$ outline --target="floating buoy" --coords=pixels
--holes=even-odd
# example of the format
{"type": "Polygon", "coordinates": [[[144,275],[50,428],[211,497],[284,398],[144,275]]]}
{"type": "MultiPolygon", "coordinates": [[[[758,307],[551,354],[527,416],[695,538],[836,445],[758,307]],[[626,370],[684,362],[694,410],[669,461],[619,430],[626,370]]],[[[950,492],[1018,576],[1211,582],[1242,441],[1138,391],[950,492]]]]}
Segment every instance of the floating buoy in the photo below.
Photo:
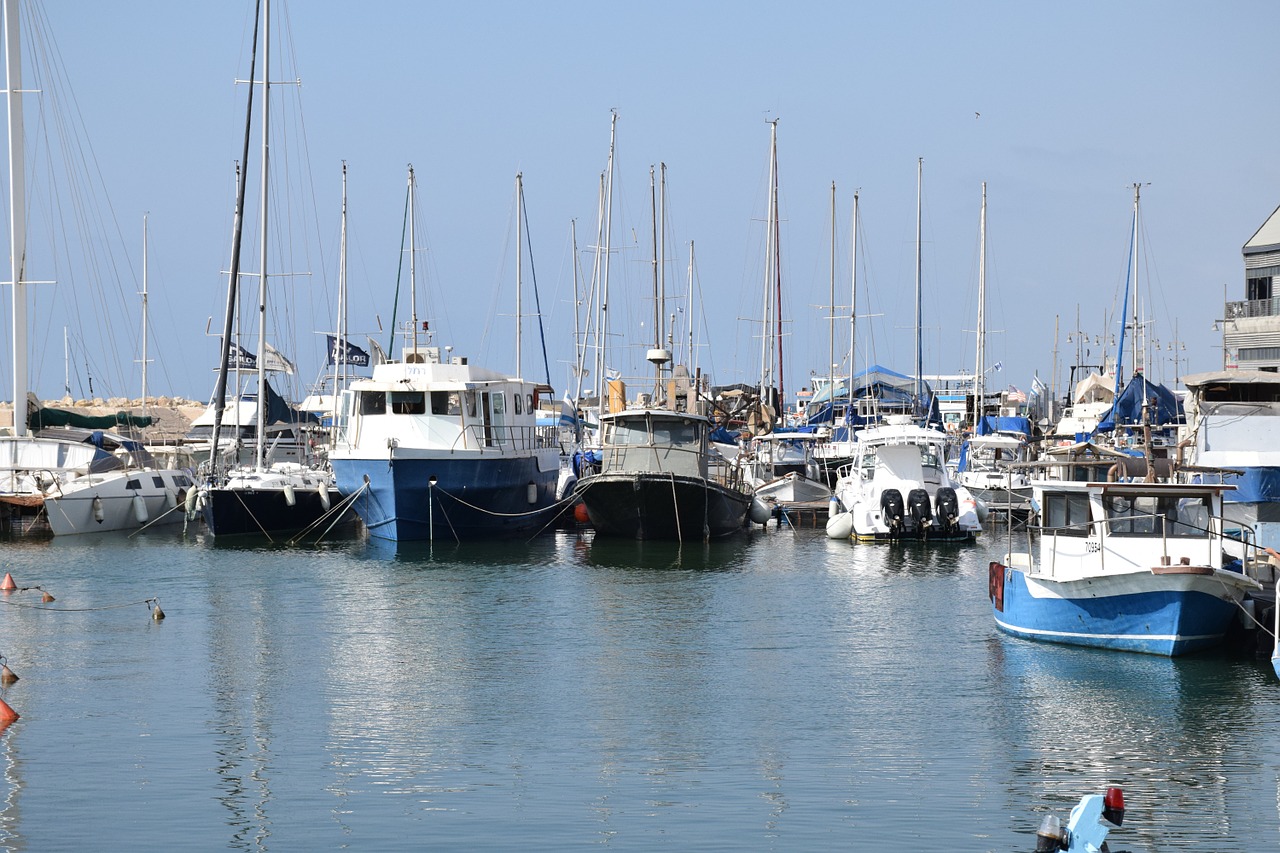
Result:
{"type": "Polygon", "coordinates": [[[6,664],[0,664],[0,685],[9,685],[20,679],[6,664]]]}
{"type": "Polygon", "coordinates": [[[0,724],[7,724],[17,720],[20,716],[12,707],[7,704],[4,700],[0,699],[0,724]]]}
{"type": "Polygon", "coordinates": [[[296,495],[292,483],[285,483],[283,487],[283,494],[287,505],[291,507],[295,506],[296,502],[296,495]]]}
{"type": "Polygon", "coordinates": [[[829,538],[836,539],[846,539],[851,536],[853,529],[853,520],[852,513],[848,512],[839,512],[829,517],[825,527],[826,533],[829,538]]]}
{"type": "Polygon", "coordinates": [[[0,581],[0,591],[7,593],[17,590],[17,586],[10,573],[6,572],[2,581],[0,581]]]}
{"type": "Polygon", "coordinates": [[[132,498],[132,508],[135,519],[140,524],[145,523],[148,519],[148,513],[145,500],[140,493],[135,493],[132,498]]]}
{"type": "Polygon", "coordinates": [[[574,505],[573,513],[575,521],[581,524],[586,524],[590,522],[590,518],[585,504],[580,502],[574,505]]]}
{"type": "Polygon", "coordinates": [[[104,512],[102,502],[100,496],[95,496],[92,501],[92,516],[95,521],[101,525],[104,521],[104,512]]]}
{"type": "Polygon", "coordinates": [[[47,591],[43,591],[42,600],[43,603],[51,603],[56,600],[54,596],[47,591]]]}
{"type": "Polygon", "coordinates": [[[166,616],[156,600],[153,605],[151,614],[154,621],[158,622],[164,619],[166,616]]]}

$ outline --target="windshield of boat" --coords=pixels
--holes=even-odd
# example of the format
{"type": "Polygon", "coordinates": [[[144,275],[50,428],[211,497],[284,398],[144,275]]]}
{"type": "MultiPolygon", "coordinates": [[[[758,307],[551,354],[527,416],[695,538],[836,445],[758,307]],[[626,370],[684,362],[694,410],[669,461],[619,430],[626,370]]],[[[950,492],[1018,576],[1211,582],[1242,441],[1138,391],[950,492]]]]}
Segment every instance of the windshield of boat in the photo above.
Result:
{"type": "Polygon", "coordinates": [[[1121,535],[1165,535],[1171,537],[1204,537],[1208,531],[1209,513],[1208,499],[1204,496],[1187,497],[1147,495],[1117,495],[1104,496],[1104,505],[1110,533],[1121,535]]]}
{"type": "Polygon", "coordinates": [[[679,445],[687,445],[695,443],[699,440],[698,424],[691,421],[673,421],[669,420],[653,421],[638,418],[634,419],[616,421],[611,425],[606,438],[606,444],[618,446],[679,445]]]}

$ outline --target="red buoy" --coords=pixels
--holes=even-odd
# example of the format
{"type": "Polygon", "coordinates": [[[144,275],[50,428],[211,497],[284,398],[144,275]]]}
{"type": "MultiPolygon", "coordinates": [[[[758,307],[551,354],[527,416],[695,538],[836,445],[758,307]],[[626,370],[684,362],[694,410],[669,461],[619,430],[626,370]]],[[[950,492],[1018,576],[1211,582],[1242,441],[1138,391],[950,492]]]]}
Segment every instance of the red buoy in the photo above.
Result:
{"type": "Polygon", "coordinates": [[[581,524],[588,524],[590,521],[589,514],[584,504],[580,502],[574,506],[574,517],[575,521],[581,524]]]}
{"type": "Polygon", "coordinates": [[[55,597],[48,592],[44,590],[42,597],[42,603],[50,603],[56,601],[55,597]]]}
{"type": "Polygon", "coordinates": [[[6,664],[0,664],[0,684],[4,685],[8,685],[20,679],[6,664]]]}
{"type": "Polygon", "coordinates": [[[10,573],[6,572],[2,582],[0,580],[0,591],[8,593],[16,590],[17,586],[10,573]]]}
{"type": "Polygon", "coordinates": [[[0,724],[6,724],[14,721],[18,719],[20,715],[2,699],[0,699],[0,724]]]}

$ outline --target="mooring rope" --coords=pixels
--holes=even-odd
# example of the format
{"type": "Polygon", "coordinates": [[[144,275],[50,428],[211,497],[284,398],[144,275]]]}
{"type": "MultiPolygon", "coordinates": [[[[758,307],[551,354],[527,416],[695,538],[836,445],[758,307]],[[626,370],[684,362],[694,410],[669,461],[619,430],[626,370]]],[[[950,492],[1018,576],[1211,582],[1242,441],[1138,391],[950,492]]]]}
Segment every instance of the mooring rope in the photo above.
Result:
{"type": "MultiPolygon", "coordinates": [[[[94,607],[75,608],[61,607],[52,607],[28,604],[12,601],[5,598],[0,598],[0,602],[7,606],[19,608],[55,612],[90,612],[110,610],[136,606],[140,604],[149,605],[158,603],[158,598],[153,597],[139,601],[135,601],[94,607]]],[[[40,586],[22,588],[18,591],[37,589],[42,589],[40,586]]]]}

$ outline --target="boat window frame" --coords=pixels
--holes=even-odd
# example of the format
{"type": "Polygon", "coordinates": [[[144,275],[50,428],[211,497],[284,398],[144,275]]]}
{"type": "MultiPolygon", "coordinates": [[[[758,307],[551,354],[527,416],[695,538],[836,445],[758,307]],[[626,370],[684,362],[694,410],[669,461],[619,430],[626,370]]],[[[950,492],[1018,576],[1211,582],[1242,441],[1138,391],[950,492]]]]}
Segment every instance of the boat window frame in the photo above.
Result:
{"type": "Polygon", "coordinates": [[[1087,492],[1073,491],[1054,491],[1043,494],[1042,506],[1043,532],[1066,536],[1087,537],[1092,531],[1092,514],[1090,497],[1087,492]],[[1061,519],[1054,519],[1061,504],[1061,519]]]}
{"type": "Polygon", "coordinates": [[[426,414],[426,392],[419,390],[403,390],[395,389],[388,393],[387,408],[390,413],[398,415],[421,415],[426,414]]]}
{"type": "Polygon", "coordinates": [[[386,391],[378,389],[362,389],[358,392],[358,409],[360,415],[382,415],[387,413],[386,391]]]}

